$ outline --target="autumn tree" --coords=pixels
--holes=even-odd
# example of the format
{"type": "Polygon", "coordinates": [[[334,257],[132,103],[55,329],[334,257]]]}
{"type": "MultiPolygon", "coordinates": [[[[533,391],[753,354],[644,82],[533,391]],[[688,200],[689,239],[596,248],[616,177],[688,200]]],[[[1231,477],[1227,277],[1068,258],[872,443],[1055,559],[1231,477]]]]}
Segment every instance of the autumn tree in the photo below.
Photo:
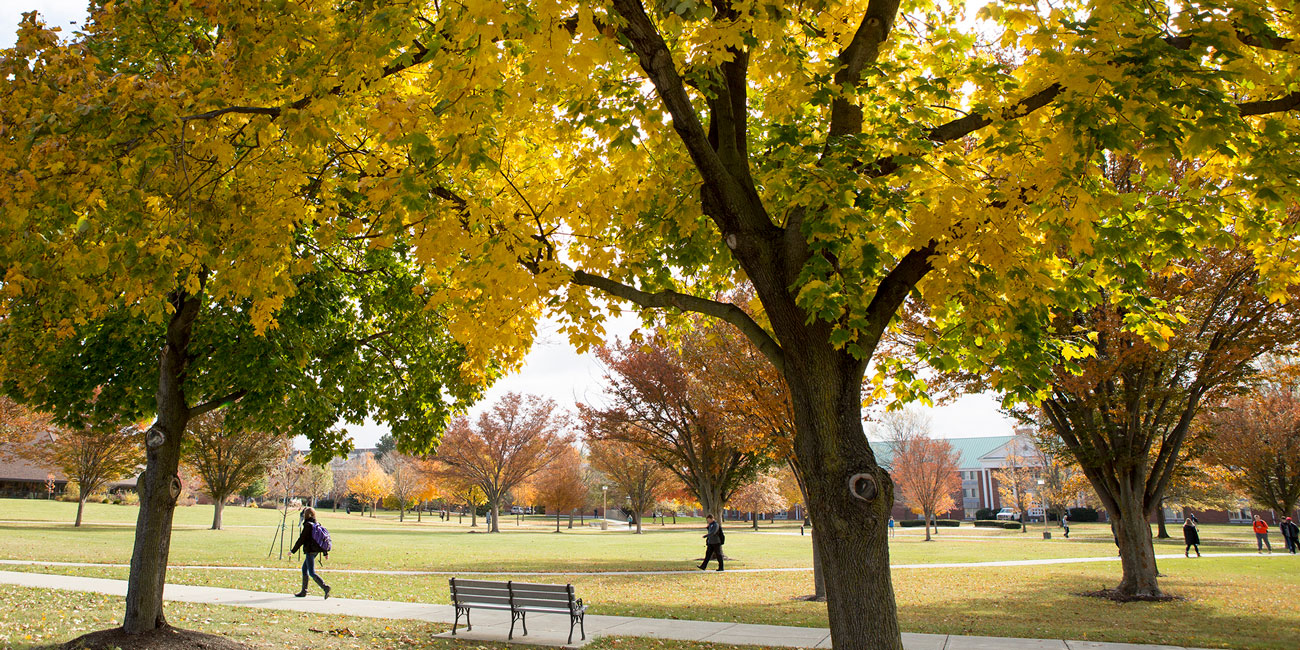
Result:
{"type": "Polygon", "coordinates": [[[1255,506],[1270,509],[1281,515],[1290,515],[1300,502],[1300,381],[1297,377],[1300,366],[1293,361],[1279,363],[1271,360],[1265,366],[1264,380],[1247,393],[1228,398],[1204,416],[1204,424],[1209,440],[1206,460],[1225,469],[1232,484],[1246,494],[1255,506]]]}
{"type": "Polygon", "coordinates": [[[1251,380],[1255,359],[1300,341],[1300,301],[1270,298],[1254,253],[1239,245],[1201,249],[1193,256],[1174,259],[1157,267],[1150,264],[1137,267],[1149,294],[1176,315],[1157,325],[1158,332],[1144,333],[1130,326],[1135,307],[1117,298],[1100,305],[1057,312],[1057,330],[1081,344],[1083,357],[1054,366],[1052,388],[1042,407],[1053,433],[1076,460],[1109,514],[1121,552],[1123,576],[1114,593],[1121,598],[1161,598],[1163,594],[1159,587],[1149,522],[1187,455],[1185,445],[1201,408],[1251,380]]]}
{"type": "Polygon", "coordinates": [[[109,483],[135,475],[143,459],[143,434],[139,427],[132,424],[110,424],[81,427],[50,427],[44,435],[36,437],[32,443],[20,446],[20,455],[38,464],[59,468],[70,483],[76,484],[78,504],[74,526],[81,526],[84,504],[89,496],[104,489],[109,483]]]}
{"type": "Polygon", "coordinates": [[[411,457],[396,451],[391,450],[377,461],[391,479],[391,491],[384,497],[391,497],[399,510],[399,522],[403,521],[406,509],[419,502],[418,495],[424,491],[425,477],[411,457]]]}
{"type": "Polygon", "coordinates": [[[775,472],[770,471],[759,475],[756,479],[742,487],[733,494],[730,504],[735,508],[750,513],[753,529],[758,530],[758,514],[763,513],[769,513],[784,510],[789,503],[783,494],[780,479],[775,472]]]}
{"type": "Polygon", "coordinates": [[[347,486],[350,493],[356,496],[359,501],[370,508],[370,517],[374,516],[375,507],[385,498],[393,494],[394,482],[392,478],[372,456],[367,455],[362,462],[353,476],[347,480],[347,486]]]}
{"type": "Polygon", "coordinates": [[[1018,512],[1022,526],[1021,531],[1025,533],[1029,510],[1035,504],[1038,493],[1037,481],[1042,470],[1035,462],[1029,444],[1017,436],[1008,446],[1003,458],[1001,467],[992,472],[993,479],[997,482],[997,486],[1000,502],[1015,508],[1018,512]]]}
{"type": "Polygon", "coordinates": [[[212,411],[191,419],[187,426],[185,446],[182,451],[182,460],[202,481],[201,490],[213,500],[214,508],[211,530],[220,530],[222,526],[222,515],[227,500],[266,474],[274,462],[280,457],[282,450],[273,434],[226,425],[224,414],[220,411],[212,411]]]}
{"type": "Polygon", "coordinates": [[[641,447],[614,439],[595,439],[588,441],[588,459],[592,466],[602,472],[616,494],[628,499],[638,534],[642,533],[642,515],[653,508],[673,479],[673,475],[662,466],[661,462],[645,453],[641,447]]]}
{"type": "Polygon", "coordinates": [[[1166,505],[1176,505],[1186,516],[1188,509],[1230,511],[1239,508],[1244,499],[1239,487],[1235,484],[1230,469],[1213,462],[1208,462],[1204,456],[1182,460],[1164,493],[1164,498],[1157,512],[1157,538],[1167,539],[1171,537],[1167,530],[1164,512],[1166,505]]]}
{"type": "MultiPolygon", "coordinates": [[[[859,415],[862,379],[892,318],[911,295],[934,308],[951,340],[919,351],[936,364],[1015,362],[1025,369],[1049,368],[1056,348],[1045,343],[1045,306],[1092,298],[1109,280],[1067,270],[1080,259],[1121,266],[1162,247],[1231,230],[1264,240],[1274,224],[1256,222],[1255,205],[1294,201],[1296,175],[1290,7],[1274,2],[990,4],[979,27],[964,22],[963,6],[867,1],[710,3],[613,0],[606,5],[412,2],[280,15],[231,3],[106,3],[93,6],[93,30],[65,45],[31,21],[5,69],[7,132],[39,133],[64,115],[84,122],[48,131],[73,143],[32,148],[54,161],[9,173],[1,197],[40,207],[31,186],[68,186],[47,213],[69,206],[55,233],[76,233],[80,207],[121,201],[124,215],[151,203],[134,194],[35,181],[51,169],[75,181],[119,176],[182,187],[165,195],[184,204],[191,186],[235,232],[254,248],[281,219],[243,217],[248,202],[262,215],[311,210],[322,223],[337,219],[382,244],[385,230],[413,238],[438,285],[430,302],[456,307],[447,324],[479,353],[527,348],[535,318],[549,308],[580,345],[597,341],[608,296],[648,309],[696,312],[737,324],[787,380],[796,426],[794,449],[803,466],[820,548],[835,579],[828,586],[828,622],[840,650],[901,648],[884,531],[894,490],[865,440],[859,415]],[[1193,218],[1157,206],[1126,225],[1096,225],[1123,206],[1089,163],[1140,147],[1153,156],[1206,157],[1227,179],[1205,193],[1193,218]],[[742,278],[753,282],[766,317],[762,325],[715,291],[742,278]],[[223,194],[181,173],[131,173],[161,162],[243,189],[223,194]],[[123,85],[137,69],[145,84],[123,85]]],[[[1285,249],[1258,249],[1278,278],[1294,272],[1285,249]]],[[[1032,397],[1047,381],[1001,374],[1017,397],[1032,397]]],[[[5,264],[9,283],[43,275],[5,264]]],[[[922,388],[902,374],[903,400],[922,388]]],[[[279,268],[253,255],[249,267],[279,268]]],[[[871,372],[899,374],[886,362],[871,372]]]]}
{"type": "Polygon", "coordinates": [[[932,438],[930,418],[914,410],[888,412],[882,422],[886,444],[890,452],[890,475],[898,489],[903,502],[925,520],[927,542],[931,540],[931,528],[938,513],[947,512],[957,507],[952,495],[961,490],[961,481],[957,472],[960,465],[960,456],[947,441],[932,438]]]}
{"type": "Polygon", "coordinates": [[[563,454],[571,445],[572,439],[564,430],[568,423],[567,415],[559,411],[552,400],[510,392],[486,410],[472,424],[468,417],[460,417],[453,421],[438,449],[437,458],[447,468],[447,472],[464,484],[477,486],[486,498],[492,516],[489,532],[498,532],[501,501],[511,490],[522,484],[563,454]]]}
{"type": "Polygon", "coordinates": [[[570,447],[539,473],[535,480],[538,501],[554,511],[556,518],[556,532],[559,532],[560,519],[561,513],[568,513],[568,528],[573,528],[573,512],[584,506],[587,501],[588,486],[584,480],[582,456],[576,448],[570,447]]]}
{"type": "Polygon", "coordinates": [[[334,491],[335,472],[328,464],[321,464],[310,460],[306,464],[306,473],[303,479],[302,491],[310,500],[311,507],[315,508],[318,500],[331,495],[334,491]]]}
{"type": "Polygon", "coordinates": [[[698,365],[692,362],[709,354],[709,337],[727,325],[700,322],[701,328],[682,333],[677,345],[660,336],[648,343],[619,343],[596,350],[605,369],[605,402],[600,405],[579,405],[588,441],[612,440],[633,445],[644,455],[678,477],[687,486],[705,511],[719,516],[735,490],[773,463],[778,444],[770,433],[741,426],[716,399],[707,365],[698,365]]]}

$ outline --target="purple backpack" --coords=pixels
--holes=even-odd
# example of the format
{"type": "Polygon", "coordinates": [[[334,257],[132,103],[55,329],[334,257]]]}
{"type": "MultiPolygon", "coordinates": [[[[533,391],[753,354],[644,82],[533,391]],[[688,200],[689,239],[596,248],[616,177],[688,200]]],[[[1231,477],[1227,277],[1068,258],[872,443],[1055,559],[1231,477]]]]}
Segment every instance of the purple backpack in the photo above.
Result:
{"type": "Polygon", "coordinates": [[[330,535],[328,531],[325,527],[318,523],[312,522],[312,538],[314,542],[323,552],[328,553],[332,547],[330,535]]]}

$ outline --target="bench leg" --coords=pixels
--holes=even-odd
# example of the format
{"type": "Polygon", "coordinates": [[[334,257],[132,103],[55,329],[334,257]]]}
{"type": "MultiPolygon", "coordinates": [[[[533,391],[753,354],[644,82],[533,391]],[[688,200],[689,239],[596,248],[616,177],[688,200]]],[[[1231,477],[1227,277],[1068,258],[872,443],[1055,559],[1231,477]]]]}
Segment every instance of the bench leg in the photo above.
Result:
{"type": "Polygon", "coordinates": [[[572,644],[572,632],[575,626],[575,625],[580,627],[582,635],[581,639],[585,640],[585,635],[584,614],[578,614],[574,615],[571,615],[571,623],[570,630],[566,644],[572,644]]]}
{"type": "Polygon", "coordinates": [[[508,640],[513,640],[513,632],[516,621],[524,621],[524,634],[527,635],[525,615],[527,613],[512,610],[512,622],[510,631],[508,635],[508,640]]]}

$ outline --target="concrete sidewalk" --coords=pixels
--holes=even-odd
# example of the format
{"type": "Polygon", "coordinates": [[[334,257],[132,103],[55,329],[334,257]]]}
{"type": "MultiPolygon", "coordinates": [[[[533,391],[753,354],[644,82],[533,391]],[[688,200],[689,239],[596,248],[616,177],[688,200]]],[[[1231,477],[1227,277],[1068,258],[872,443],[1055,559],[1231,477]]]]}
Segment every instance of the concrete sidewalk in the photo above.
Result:
{"type": "MultiPolygon", "coordinates": [[[[584,621],[588,640],[596,636],[630,636],[743,645],[749,644],[782,647],[831,648],[828,629],[684,620],[590,615],[584,621]]],[[[324,600],[316,596],[295,599],[292,595],[221,588],[167,584],[165,598],[170,601],[262,608],[318,614],[413,620],[451,624],[455,613],[450,605],[335,598],[324,600]]],[[[903,639],[906,650],[1182,650],[1178,647],[1041,639],[1022,639],[904,633],[903,639]]],[[[22,572],[0,571],[0,584],[101,593],[125,597],[126,581],[22,572]]],[[[562,646],[566,644],[569,622],[566,615],[530,615],[528,619],[529,634],[524,637],[516,627],[515,643],[562,646]]],[[[504,642],[510,626],[509,612],[475,610],[472,614],[474,625],[473,631],[460,630],[456,637],[468,640],[504,642]]],[[[575,631],[573,647],[583,645],[575,631]]]]}

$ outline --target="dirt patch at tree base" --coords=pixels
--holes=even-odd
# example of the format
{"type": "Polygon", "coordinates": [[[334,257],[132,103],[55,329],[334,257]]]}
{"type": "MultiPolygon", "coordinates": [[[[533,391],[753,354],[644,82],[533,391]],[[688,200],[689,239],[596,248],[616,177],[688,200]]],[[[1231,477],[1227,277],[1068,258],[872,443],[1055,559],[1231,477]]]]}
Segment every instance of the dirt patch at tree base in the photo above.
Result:
{"type": "Polygon", "coordinates": [[[1162,602],[1181,601],[1185,599],[1179,596],[1167,594],[1154,595],[1133,595],[1123,594],[1114,588],[1080,593],[1076,595],[1085,597],[1096,598],[1100,598],[1122,603],[1131,602],[1162,602]]]}
{"type": "Polygon", "coordinates": [[[106,650],[110,649],[133,650],[250,650],[254,647],[220,636],[165,626],[149,632],[138,634],[127,634],[121,627],[89,633],[59,646],[60,650],[106,650]]]}

